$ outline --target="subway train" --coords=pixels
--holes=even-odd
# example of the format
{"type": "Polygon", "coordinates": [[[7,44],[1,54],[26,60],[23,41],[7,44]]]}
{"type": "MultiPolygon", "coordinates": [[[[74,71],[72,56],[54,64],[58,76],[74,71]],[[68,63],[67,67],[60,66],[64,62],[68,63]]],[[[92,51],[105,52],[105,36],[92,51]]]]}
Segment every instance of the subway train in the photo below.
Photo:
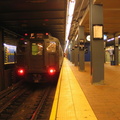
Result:
{"type": "Polygon", "coordinates": [[[62,48],[58,39],[54,37],[47,33],[30,33],[30,35],[28,35],[26,39],[23,39],[19,40],[17,47],[16,58],[16,65],[15,70],[17,79],[20,80],[22,79],[23,80],[27,82],[39,83],[42,82],[52,82],[56,81],[59,75],[60,70],[62,65],[63,59],[63,52],[62,48]]]}

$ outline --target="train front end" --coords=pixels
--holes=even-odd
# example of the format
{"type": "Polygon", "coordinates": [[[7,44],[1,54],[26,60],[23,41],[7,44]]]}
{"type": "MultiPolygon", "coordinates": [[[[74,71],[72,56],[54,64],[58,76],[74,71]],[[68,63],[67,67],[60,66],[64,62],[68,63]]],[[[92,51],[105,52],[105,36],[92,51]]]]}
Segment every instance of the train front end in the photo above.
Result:
{"type": "Polygon", "coordinates": [[[37,83],[44,82],[53,82],[57,80],[59,74],[60,68],[60,64],[59,57],[60,59],[59,52],[59,44],[58,40],[54,39],[53,37],[45,36],[42,34],[36,34],[36,38],[35,36],[33,36],[28,40],[27,41],[26,45],[23,60],[25,62],[19,63],[22,65],[20,66],[18,65],[17,73],[19,77],[24,79],[25,81],[37,83]]]}

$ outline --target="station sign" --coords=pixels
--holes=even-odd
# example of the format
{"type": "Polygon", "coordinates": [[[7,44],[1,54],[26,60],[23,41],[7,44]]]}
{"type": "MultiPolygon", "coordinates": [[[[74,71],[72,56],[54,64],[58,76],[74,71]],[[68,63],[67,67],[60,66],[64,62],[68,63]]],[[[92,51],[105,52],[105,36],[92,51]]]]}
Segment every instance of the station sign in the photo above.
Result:
{"type": "Polygon", "coordinates": [[[79,40],[79,50],[84,50],[85,45],[84,40],[79,40]]]}
{"type": "Polygon", "coordinates": [[[78,46],[79,45],[75,44],[74,48],[77,48],[78,46]]]}
{"type": "Polygon", "coordinates": [[[94,25],[93,26],[93,39],[96,40],[103,40],[103,25],[101,24],[96,24],[94,25]]]}
{"type": "Polygon", "coordinates": [[[46,37],[47,38],[49,34],[50,33],[43,33],[39,32],[41,33],[26,33],[24,34],[25,38],[32,39],[44,39],[46,37]]]}
{"type": "Polygon", "coordinates": [[[40,39],[44,38],[44,34],[42,33],[31,33],[30,35],[30,39],[40,39]]]}

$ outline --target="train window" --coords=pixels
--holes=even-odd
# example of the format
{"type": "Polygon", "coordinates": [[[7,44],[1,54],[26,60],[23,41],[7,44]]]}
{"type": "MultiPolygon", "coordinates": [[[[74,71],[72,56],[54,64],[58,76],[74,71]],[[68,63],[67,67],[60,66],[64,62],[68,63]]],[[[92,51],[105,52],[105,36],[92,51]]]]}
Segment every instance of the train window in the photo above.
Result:
{"type": "Polygon", "coordinates": [[[41,43],[32,43],[32,55],[42,55],[43,53],[43,44],[41,43]]]}
{"type": "Polygon", "coordinates": [[[46,47],[47,51],[48,52],[56,52],[56,42],[48,42],[47,45],[47,49],[46,47]]]}

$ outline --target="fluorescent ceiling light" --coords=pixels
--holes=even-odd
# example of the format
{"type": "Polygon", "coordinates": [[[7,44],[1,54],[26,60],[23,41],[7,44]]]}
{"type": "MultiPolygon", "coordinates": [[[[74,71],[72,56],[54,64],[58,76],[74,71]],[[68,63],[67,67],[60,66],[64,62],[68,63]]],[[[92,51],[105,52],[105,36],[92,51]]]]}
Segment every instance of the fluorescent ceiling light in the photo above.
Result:
{"type": "Polygon", "coordinates": [[[67,16],[66,21],[67,19],[66,24],[66,40],[67,42],[68,38],[70,30],[72,20],[74,11],[75,4],[75,0],[70,0],[68,4],[67,14],[66,18],[67,16]]]}
{"type": "Polygon", "coordinates": [[[75,4],[76,0],[69,0],[67,8],[67,12],[66,21],[66,30],[65,41],[67,41],[66,44],[67,42],[65,49],[66,50],[69,40],[68,39],[69,34],[72,20],[74,11],[75,4]]]}
{"type": "Polygon", "coordinates": [[[115,40],[113,39],[115,38],[111,38],[106,41],[108,42],[115,40]]]}
{"type": "Polygon", "coordinates": [[[77,33],[75,40],[76,42],[78,38],[78,34],[77,33]]]}

